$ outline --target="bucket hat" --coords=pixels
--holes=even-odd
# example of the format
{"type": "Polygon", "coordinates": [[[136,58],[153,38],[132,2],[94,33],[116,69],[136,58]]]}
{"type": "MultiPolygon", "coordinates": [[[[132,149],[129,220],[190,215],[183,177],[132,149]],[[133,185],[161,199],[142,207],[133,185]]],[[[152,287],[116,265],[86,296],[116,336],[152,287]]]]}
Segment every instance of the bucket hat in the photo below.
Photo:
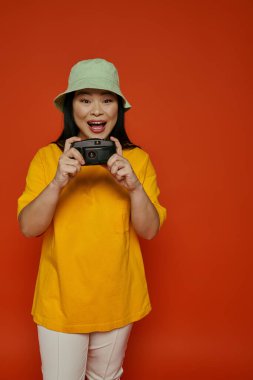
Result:
{"type": "Polygon", "coordinates": [[[67,93],[87,88],[106,90],[115,93],[123,98],[123,107],[127,110],[131,108],[130,104],[120,90],[118,73],[116,67],[112,63],[100,58],[92,59],[84,60],[80,61],[73,66],[70,72],[68,83],[68,87],[66,91],[60,94],[54,99],[54,103],[57,108],[63,111],[64,100],[67,93]]]}

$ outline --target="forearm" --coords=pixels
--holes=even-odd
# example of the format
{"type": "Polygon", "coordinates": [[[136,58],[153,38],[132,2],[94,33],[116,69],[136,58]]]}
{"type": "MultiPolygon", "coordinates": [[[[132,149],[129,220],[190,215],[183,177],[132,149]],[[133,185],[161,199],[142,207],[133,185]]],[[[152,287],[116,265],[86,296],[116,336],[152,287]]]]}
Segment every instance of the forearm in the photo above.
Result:
{"type": "Polygon", "coordinates": [[[143,188],[141,183],[136,189],[130,192],[131,208],[131,221],[135,230],[137,234],[146,239],[152,239],[156,235],[159,230],[159,224],[160,224],[158,212],[150,200],[148,196],[143,188]]]}
{"type": "Polygon", "coordinates": [[[59,187],[52,181],[39,195],[20,212],[19,216],[19,220],[20,228],[23,234],[27,237],[32,237],[37,236],[41,234],[46,231],[51,222],[54,215],[55,209],[58,202],[60,191],[59,187]]]}

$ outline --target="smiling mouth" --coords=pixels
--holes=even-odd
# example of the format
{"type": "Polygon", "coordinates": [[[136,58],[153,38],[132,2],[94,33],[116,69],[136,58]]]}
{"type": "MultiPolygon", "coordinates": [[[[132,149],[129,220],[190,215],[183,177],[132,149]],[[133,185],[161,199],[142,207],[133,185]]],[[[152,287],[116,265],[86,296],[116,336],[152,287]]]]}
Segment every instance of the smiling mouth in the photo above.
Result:
{"type": "Polygon", "coordinates": [[[93,133],[100,133],[104,131],[105,130],[106,122],[104,121],[90,121],[86,123],[88,124],[90,128],[93,133]]]}

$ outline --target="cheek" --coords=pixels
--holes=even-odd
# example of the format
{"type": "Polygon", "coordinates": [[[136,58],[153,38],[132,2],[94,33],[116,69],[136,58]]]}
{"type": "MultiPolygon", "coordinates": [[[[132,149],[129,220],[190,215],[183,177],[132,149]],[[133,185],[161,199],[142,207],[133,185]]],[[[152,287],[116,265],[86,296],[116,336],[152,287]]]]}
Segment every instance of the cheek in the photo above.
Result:
{"type": "Polygon", "coordinates": [[[74,119],[78,118],[80,113],[80,110],[77,103],[75,101],[73,104],[73,115],[74,119]]]}
{"type": "Polygon", "coordinates": [[[78,120],[79,122],[80,117],[77,112],[73,110],[73,118],[76,124],[78,125],[78,120]]]}
{"type": "Polygon", "coordinates": [[[87,113],[87,112],[84,111],[82,107],[83,106],[76,105],[78,106],[73,107],[73,114],[74,120],[79,119],[81,119],[85,117],[87,113]]]}
{"type": "Polygon", "coordinates": [[[114,107],[111,111],[111,117],[113,120],[117,120],[118,114],[118,106],[114,107]]]}

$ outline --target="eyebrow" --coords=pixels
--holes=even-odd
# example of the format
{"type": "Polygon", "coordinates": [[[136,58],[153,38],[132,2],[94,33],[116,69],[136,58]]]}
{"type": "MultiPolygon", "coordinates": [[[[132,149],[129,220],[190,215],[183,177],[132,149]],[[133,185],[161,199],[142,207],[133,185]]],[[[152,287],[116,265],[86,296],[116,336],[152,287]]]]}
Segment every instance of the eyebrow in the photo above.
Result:
{"type": "MultiPolygon", "coordinates": [[[[77,90],[77,95],[91,95],[91,93],[84,90],[79,90],[78,92],[77,90]]],[[[109,95],[113,96],[114,94],[111,92],[105,91],[101,91],[101,95],[109,95]]]]}

